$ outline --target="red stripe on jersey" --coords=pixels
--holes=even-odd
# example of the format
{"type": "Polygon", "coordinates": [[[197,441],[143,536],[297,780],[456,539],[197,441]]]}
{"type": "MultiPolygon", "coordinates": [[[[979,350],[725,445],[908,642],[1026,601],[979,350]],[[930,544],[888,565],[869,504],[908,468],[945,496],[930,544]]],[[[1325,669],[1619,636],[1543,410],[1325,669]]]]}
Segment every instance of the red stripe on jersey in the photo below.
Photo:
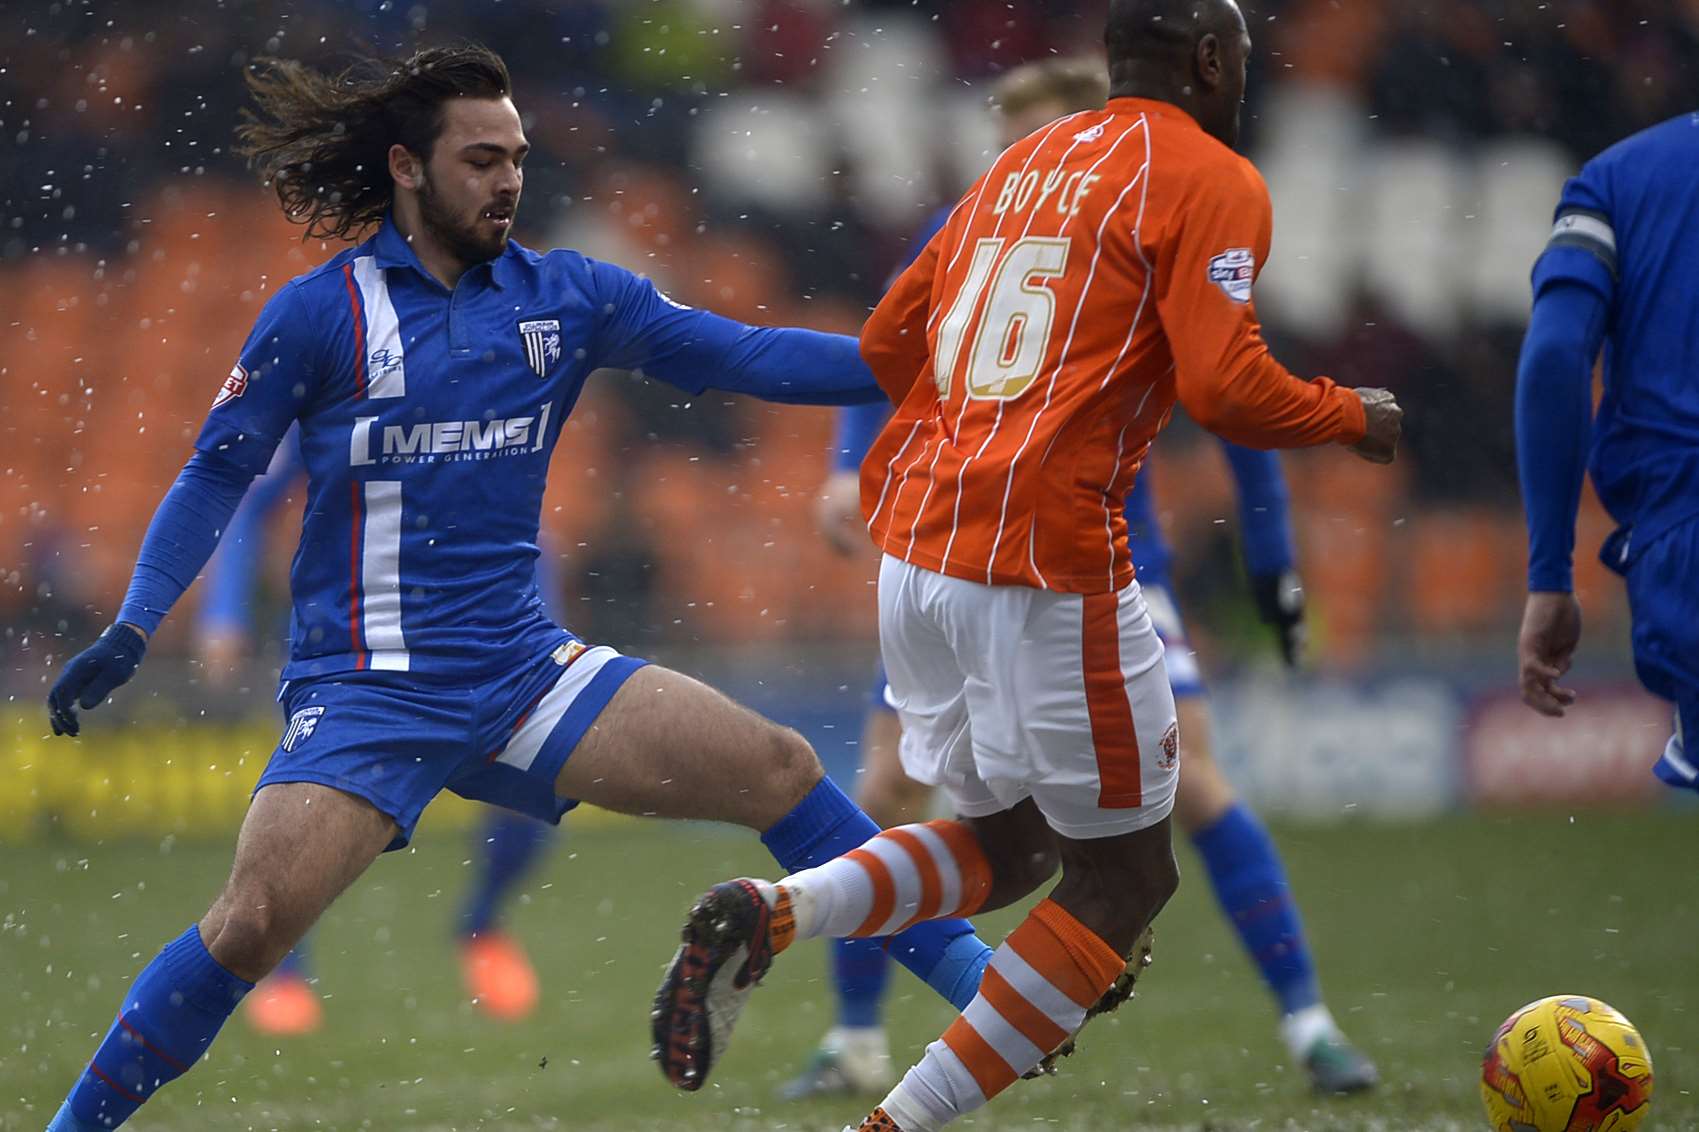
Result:
{"type": "Polygon", "coordinates": [[[1086,594],[1083,599],[1082,632],[1082,657],[1086,695],[1100,784],[1099,806],[1103,808],[1136,808],[1142,804],[1140,752],[1120,660],[1119,593],[1086,594]]]}
{"type": "Polygon", "coordinates": [[[355,346],[355,400],[365,399],[367,384],[367,362],[365,348],[365,321],[360,293],[354,279],[352,263],[347,263],[342,267],[351,306],[355,346]]]}
{"type": "Polygon", "coordinates": [[[370,662],[363,631],[362,551],[364,518],[362,481],[351,482],[351,498],[352,518],[351,522],[350,585],[349,612],[352,650],[355,654],[355,670],[364,670],[370,662]]]}

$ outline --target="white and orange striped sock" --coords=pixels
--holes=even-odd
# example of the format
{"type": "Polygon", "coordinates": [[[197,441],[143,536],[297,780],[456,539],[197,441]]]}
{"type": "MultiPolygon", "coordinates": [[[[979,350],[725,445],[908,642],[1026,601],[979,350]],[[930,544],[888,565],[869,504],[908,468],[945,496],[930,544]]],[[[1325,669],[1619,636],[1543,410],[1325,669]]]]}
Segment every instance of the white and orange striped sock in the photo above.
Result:
{"type": "Polygon", "coordinates": [[[1123,971],[1126,959],[1052,900],[1041,901],[995,952],[974,1000],[888,1095],[879,1110],[903,1132],[937,1132],[944,1124],[979,1107],[1035,1066],[1083,1023],[1085,1014],[1123,971]]]}
{"type": "Polygon", "coordinates": [[[924,920],[973,914],[983,903],[991,888],[991,867],[972,829],[961,822],[940,820],[886,830],[849,853],[781,880],[770,894],[776,905],[776,922],[774,944],[781,951],[791,940],[818,937],[872,937],[892,935],[924,920]]]}

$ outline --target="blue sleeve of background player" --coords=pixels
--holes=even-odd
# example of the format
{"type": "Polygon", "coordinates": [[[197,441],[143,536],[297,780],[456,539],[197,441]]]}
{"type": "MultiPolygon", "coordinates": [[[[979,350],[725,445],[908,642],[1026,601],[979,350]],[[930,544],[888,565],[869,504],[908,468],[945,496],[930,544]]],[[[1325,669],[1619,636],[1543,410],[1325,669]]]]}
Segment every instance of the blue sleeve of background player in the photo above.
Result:
{"type": "Polygon", "coordinates": [[[247,633],[251,628],[252,596],[270,515],[287,500],[306,472],[297,432],[292,432],[280,446],[269,470],[253,483],[226,529],[224,537],[202,576],[202,592],[197,626],[202,633],[227,632],[247,633]]]}
{"type": "Polygon", "coordinates": [[[1551,239],[1533,271],[1534,307],[1518,365],[1515,416],[1518,466],[1529,536],[1529,592],[1569,592],[1573,587],[1572,564],[1575,526],[1591,428],[1593,367],[1605,334],[1617,276],[1617,245],[1609,208],[1608,183],[1604,168],[1595,162],[1565,186],[1551,239]]]}
{"type": "MultiPolygon", "coordinates": [[[[857,470],[890,415],[890,406],[882,397],[880,402],[843,408],[837,412],[831,471],[848,472],[857,470]]],[[[948,206],[934,212],[911,240],[903,258],[886,281],[886,289],[914,261],[946,223],[954,208],[948,206]]]]}
{"type": "Polygon", "coordinates": [[[890,416],[889,402],[872,403],[845,407],[838,409],[831,466],[834,472],[851,472],[857,470],[890,416]]]}
{"type": "Polygon", "coordinates": [[[1279,575],[1295,565],[1294,541],[1290,522],[1288,490],[1278,454],[1272,451],[1258,451],[1223,441],[1223,448],[1236,484],[1244,556],[1247,572],[1252,578],[1279,575]]]}
{"type": "Polygon", "coordinates": [[[262,312],[231,373],[218,394],[196,444],[196,450],[157,509],[146,533],[118,620],[141,627],[150,635],[207,563],[253,478],[267,467],[278,444],[316,390],[316,357],[323,338],[316,332],[296,283],[276,294],[262,312]]]}
{"type": "Polygon", "coordinates": [[[597,365],[637,370],[698,395],[710,388],[791,404],[842,405],[885,401],[885,396],[860,356],[857,338],[796,328],[755,327],[677,303],[660,293],[650,282],[620,268],[590,260],[591,289],[605,313],[599,328],[597,365]]]}

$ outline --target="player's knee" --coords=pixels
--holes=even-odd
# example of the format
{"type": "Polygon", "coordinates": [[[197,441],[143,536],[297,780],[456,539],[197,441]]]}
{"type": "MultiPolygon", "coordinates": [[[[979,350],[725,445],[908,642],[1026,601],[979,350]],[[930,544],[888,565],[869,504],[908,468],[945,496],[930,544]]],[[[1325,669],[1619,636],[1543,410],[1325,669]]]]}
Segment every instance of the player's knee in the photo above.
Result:
{"type": "Polygon", "coordinates": [[[808,741],[794,729],[774,724],[768,729],[768,759],[760,771],[770,788],[769,796],[787,810],[808,793],[823,776],[824,772],[816,753],[808,741]]]}
{"type": "Polygon", "coordinates": [[[1065,865],[1063,880],[1054,894],[1077,918],[1122,950],[1131,944],[1179,888],[1179,870],[1167,837],[1154,838],[1148,830],[1144,836],[1073,854],[1065,865]]]}
{"type": "Polygon", "coordinates": [[[272,970],[298,941],[301,932],[297,923],[276,893],[260,887],[244,886],[227,890],[202,924],[208,950],[215,960],[231,972],[251,981],[256,981],[272,970]]]}

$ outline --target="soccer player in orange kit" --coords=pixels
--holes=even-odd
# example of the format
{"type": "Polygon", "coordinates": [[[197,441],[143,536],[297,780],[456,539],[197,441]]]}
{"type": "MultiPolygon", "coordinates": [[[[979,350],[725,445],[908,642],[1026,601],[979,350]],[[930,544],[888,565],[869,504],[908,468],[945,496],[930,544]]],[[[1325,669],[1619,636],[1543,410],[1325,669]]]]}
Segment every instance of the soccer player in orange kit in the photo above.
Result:
{"type": "Polygon", "coordinates": [[[997,949],[974,1001],[861,1126],[875,1132],[929,1132],[979,1107],[1065,1041],[1124,969],[1127,954],[1178,884],[1168,831],[1179,761],[1175,709],[1161,653],[1127,550],[1123,497],[1177,399],[1201,426],[1243,445],[1266,448],[1342,443],[1372,463],[1391,461],[1402,425],[1391,394],[1296,379],[1268,354],[1249,297],[1271,238],[1271,205],[1260,175],[1234,152],[1250,39],[1235,0],[1112,0],[1106,33],[1112,90],[1107,107],[1062,118],[1005,150],[878,307],[862,334],[862,354],[898,408],[862,466],[863,510],[884,557],[879,581],[881,642],[909,777],[946,788],[960,818],[894,828],[844,856],[776,883],[741,879],[718,885],[693,908],[682,947],[658,1000],[678,1033],[705,1035],[709,1063],[722,1054],[733,1021],[773,955],[801,937],[885,936],[911,922],[1001,907],[1028,895],[1061,866],[1061,881],[997,949]]]}

